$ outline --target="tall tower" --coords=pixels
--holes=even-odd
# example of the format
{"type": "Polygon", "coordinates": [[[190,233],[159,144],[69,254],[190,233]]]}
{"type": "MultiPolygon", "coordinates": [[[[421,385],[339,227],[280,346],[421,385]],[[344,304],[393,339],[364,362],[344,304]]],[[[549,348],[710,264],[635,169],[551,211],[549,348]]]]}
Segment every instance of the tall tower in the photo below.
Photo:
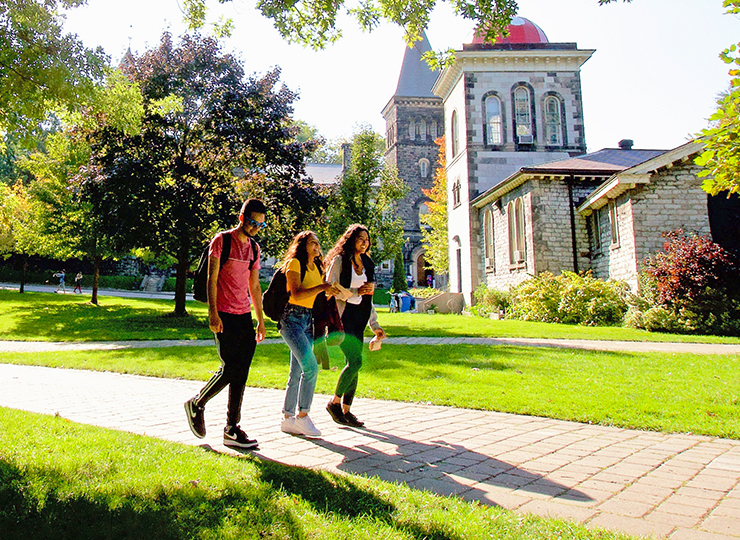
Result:
{"type": "Polygon", "coordinates": [[[427,37],[424,33],[421,41],[406,49],[395,93],[382,111],[386,124],[386,149],[385,158],[387,163],[396,166],[400,177],[410,189],[408,195],[398,203],[398,215],[403,221],[405,243],[403,250],[405,273],[412,276],[414,284],[426,284],[426,277],[431,271],[425,270],[424,249],[421,243],[421,226],[418,215],[427,211],[424,202],[430,200],[422,194],[422,189],[431,189],[437,164],[438,148],[434,141],[444,134],[443,100],[431,91],[439,73],[432,71],[422,57],[423,53],[432,50],[427,37]]]}
{"type": "Polygon", "coordinates": [[[581,92],[580,69],[595,51],[578,49],[576,43],[550,43],[542,30],[529,20],[516,16],[509,27],[510,35],[494,44],[487,44],[477,38],[457,52],[454,64],[443,71],[432,89],[444,102],[448,195],[448,228],[451,292],[464,292],[468,302],[484,274],[481,252],[481,222],[470,203],[475,197],[496,185],[521,168],[583,154],[586,149],[581,92]]]}

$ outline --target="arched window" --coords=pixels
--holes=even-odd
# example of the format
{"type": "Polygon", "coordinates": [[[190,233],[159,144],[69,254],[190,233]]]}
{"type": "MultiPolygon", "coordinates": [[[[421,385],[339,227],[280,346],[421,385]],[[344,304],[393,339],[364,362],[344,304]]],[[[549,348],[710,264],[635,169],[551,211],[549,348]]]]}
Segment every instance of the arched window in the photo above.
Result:
{"type": "Polygon", "coordinates": [[[525,246],[525,222],[522,199],[518,198],[507,205],[508,228],[509,244],[509,256],[510,264],[517,265],[524,262],[526,257],[525,246]]]}
{"type": "Polygon", "coordinates": [[[416,125],[414,120],[412,119],[409,124],[408,132],[409,138],[413,140],[415,138],[416,134],[416,125]]]}
{"type": "Polygon", "coordinates": [[[421,137],[422,140],[426,140],[427,136],[427,127],[426,122],[423,118],[420,123],[420,127],[419,129],[421,137]]]}
{"type": "Polygon", "coordinates": [[[501,101],[496,95],[491,95],[485,98],[486,132],[486,142],[490,145],[499,145],[503,143],[502,128],[502,120],[501,101]]]}
{"type": "Polygon", "coordinates": [[[495,265],[494,248],[495,244],[494,237],[493,218],[493,214],[490,209],[487,209],[484,214],[484,245],[485,267],[488,271],[494,269],[495,265]]]}
{"type": "Polygon", "coordinates": [[[545,100],[545,144],[551,146],[562,146],[562,137],[561,104],[559,98],[552,96],[548,96],[545,100]]]}
{"type": "Polygon", "coordinates": [[[534,132],[532,124],[531,103],[531,98],[529,89],[523,86],[520,86],[515,89],[514,94],[515,121],[517,141],[520,144],[534,144],[533,136],[534,132]]]}
{"type": "Polygon", "coordinates": [[[427,158],[423,158],[419,160],[419,164],[420,176],[422,178],[427,178],[429,174],[429,168],[430,162],[427,158]]]}
{"type": "Polygon", "coordinates": [[[433,141],[434,140],[438,137],[438,128],[437,123],[436,121],[432,121],[430,125],[430,135],[433,141]]]}
{"type": "Polygon", "coordinates": [[[456,111],[453,111],[451,119],[451,129],[452,133],[451,140],[451,151],[452,157],[455,157],[458,153],[460,149],[459,146],[459,135],[458,116],[456,111]]]}

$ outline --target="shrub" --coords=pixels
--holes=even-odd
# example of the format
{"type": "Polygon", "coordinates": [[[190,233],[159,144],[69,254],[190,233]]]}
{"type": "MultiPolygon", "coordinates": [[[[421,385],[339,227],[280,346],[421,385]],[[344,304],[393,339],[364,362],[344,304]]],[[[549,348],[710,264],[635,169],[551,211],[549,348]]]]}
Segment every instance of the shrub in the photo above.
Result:
{"type": "Polygon", "coordinates": [[[413,288],[408,291],[412,296],[419,298],[430,298],[437,295],[443,292],[435,288],[427,287],[422,288],[413,288]]]}
{"type": "MultiPolygon", "coordinates": [[[[138,285],[141,281],[141,276],[103,276],[99,276],[98,287],[102,289],[108,289],[131,290],[137,289],[138,285]]],[[[88,287],[92,287],[92,276],[88,276],[88,287]]]]}
{"type": "Polygon", "coordinates": [[[513,298],[510,313],[511,318],[534,321],[591,325],[617,324],[621,322],[628,306],[626,301],[629,289],[626,283],[613,281],[607,282],[594,278],[590,271],[584,274],[565,272],[556,277],[551,273],[545,272],[520,284],[512,290],[513,298]]]}
{"type": "Polygon", "coordinates": [[[645,260],[645,274],[653,280],[655,288],[653,304],[670,310],[675,318],[678,329],[689,332],[735,334],[740,333],[740,292],[737,287],[740,282],[740,266],[734,256],[712,241],[709,237],[686,233],[679,229],[665,234],[664,250],[645,260]]]}
{"type": "Polygon", "coordinates": [[[473,292],[473,296],[476,302],[471,308],[472,313],[479,316],[487,316],[491,313],[498,313],[502,310],[507,310],[511,303],[511,292],[490,288],[488,288],[486,284],[482,284],[473,292]]]}

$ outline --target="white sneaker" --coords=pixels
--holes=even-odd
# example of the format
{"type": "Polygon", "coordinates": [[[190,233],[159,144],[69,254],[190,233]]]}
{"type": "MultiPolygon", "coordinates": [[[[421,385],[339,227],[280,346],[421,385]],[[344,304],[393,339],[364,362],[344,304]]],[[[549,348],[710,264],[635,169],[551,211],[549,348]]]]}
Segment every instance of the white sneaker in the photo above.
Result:
{"type": "Polygon", "coordinates": [[[321,437],[321,433],[319,429],[317,429],[308,415],[302,417],[295,417],[293,424],[294,434],[304,435],[306,437],[310,438],[314,438],[321,437]]]}
{"type": "Polygon", "coordinates": [[[295,417],[288,417],[283,419],[281,423],[281,431],[285,433],[292,434],[298,434],[295,427],[295,417]]]}

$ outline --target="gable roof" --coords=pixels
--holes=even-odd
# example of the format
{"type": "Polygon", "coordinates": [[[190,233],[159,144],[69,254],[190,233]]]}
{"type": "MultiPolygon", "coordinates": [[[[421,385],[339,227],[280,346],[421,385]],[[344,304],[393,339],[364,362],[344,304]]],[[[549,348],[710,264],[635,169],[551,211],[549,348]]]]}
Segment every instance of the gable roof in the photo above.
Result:
{"type": "Polygon", "coordinates": [[[579,178],[602,178],[606,179],[617,173],[651,160],[666,153],[666,150],[626,149],[606,148],[598,151],[580,156],[540,164],[521,168],[517,171],[474,199],[471,203],[474,207],[480,208],[533,178],[545,176],[560,177],[571,176],[579,178]]]}
{"type": "Polygon", "coordinates": [[[704,144],[702,140],[693,140],[680,146],[639,163],[634,166],[616,173],[595,189],[577,209],[577,211],[586,215],[607,204],[609,199],[614,199],[626,191],[633,188],[638,184],[649,184],[653,174],[663,167],[672,167],[675,163],[685,161],[702,151],[704,144]]]}

